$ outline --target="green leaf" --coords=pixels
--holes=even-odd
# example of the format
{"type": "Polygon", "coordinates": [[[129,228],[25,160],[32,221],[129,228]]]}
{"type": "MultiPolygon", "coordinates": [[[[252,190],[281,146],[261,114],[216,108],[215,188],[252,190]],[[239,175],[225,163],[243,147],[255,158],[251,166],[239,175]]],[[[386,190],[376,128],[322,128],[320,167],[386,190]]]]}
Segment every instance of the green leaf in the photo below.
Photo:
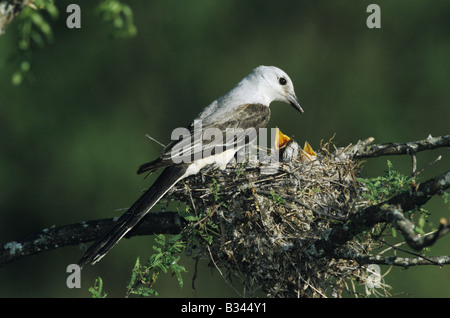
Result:
{"type": "Polygon", "coordinates": [[[418,227],[423,230],[425,226],[426,222],[426,220],[424,216],[422,214],[419,218],[418,223],[418,227]]]}
{"type": "Polygon", "coordinates": [[[443,193],[443,198],[445,203],[448,204],[449,210],[450,208],[450,191],[447,191],[443,193]]]}
{"type": "Polygon", "coordinates": [[[134,294],[146,297],[151,296],[157,296],[159,295],[157,291],[149,287],[141,286],[138,287],[132,291],[130,292],[133,294],[134,294]]]}
{"type": "Polygon", "coordinates": [[[376,201],[374,196],[370,194],[366,193],[362,193],[361,196],[371,201],[376,201]]]}
{"type": "Polygon", "coordinates": [[[11,81],[14,86],[20,85],[21,84],[23,80],[23,76],[21,72],[20,71],[16,71],[12,76],[11,81]]]}
{"type": "Polygon", "coordinates": [[[130,281],[127,287],[128,289],[132,288],[132,287],[136,282],[138,275],[139,269],[141,265],[140,264],[140,259],[141,258],[137,257],[134,267],[132,271],[132,275],[130,279],[130,281]]]}
{"type": "Polygon", "coordinates": [[[102,296],[103,281],[102,281],[101,277],[97,277],[94,283],[94,286],[89,288],[88,291],[92,294],[92,298],[106,298],[107,294],[105,293],[104,292],[102,296]]]}
{"type": "Polygon", "coordinates": [[[116,37],[132,37],[136,35],[137,29],[134,23],[133,11],[128,5],[123,3],[118,0],[104,0],[96,7],[96,13],[101,15],[105,22],[110,23],[111,27],[110,33],[116,37]]]}
{"type": "Polygon", "coordinates": [[[391,229],[392,235],[395,239],[397,236],[397,232],[396,228],[392,227],[391,229]]]}
{"type": "Polygon", "coordinates": [[[425,234],[425,233],[422,229],[417,226],[415,226],[414,229],[418,234],[425,234]]]}

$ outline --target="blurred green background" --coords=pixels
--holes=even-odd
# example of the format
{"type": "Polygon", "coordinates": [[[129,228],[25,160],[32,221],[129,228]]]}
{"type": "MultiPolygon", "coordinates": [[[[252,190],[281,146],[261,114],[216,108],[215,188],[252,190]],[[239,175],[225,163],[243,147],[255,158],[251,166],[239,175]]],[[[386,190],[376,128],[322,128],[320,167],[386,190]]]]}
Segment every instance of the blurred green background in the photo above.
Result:
{"type": "MultiPolygon", "coordinates": [[[[156,157],[161,149],[144,137],[146,133],[167,144],[173,128],[187,125],[204,106],[233,87],[238,81],[258,65],[275,65],[286,71],[294,82],[296,93],[306,113],[301,116],[286,104],[273,103],[270,127],[278,126],[302,144],[306,140],[315,148],[335,135],[336,146],[344,146],[372,136],[378,143],[412,141],[450,133],[450,1],[444,0],[431,2],[411,0],[377,1],[381,8],[381,29],[369,29],[366,25],[368,1],[240,1],[236,0],[208,1],[126,1],[133,10],[138,33],[133,38],[113,38],[107,34],[110,26],[93,13],[98,1],[78,1],[82,14],[82,29],[68,29],[65,23],[67,6],[74,1],[56,1],[61,17],[53,23],[54,43],[33,54],[32,66],[28,80],[18,86],[11,85],[11,76],[19,66],[15,57],[17,33],[14,22],[0,39],[0,241],[4,243],[48,227],[119,215],[138,198],[140,191],[151,183],[154,177],[145,180],[134,173],[138,165],[156,157]]],[[[123,297],[136,256],[147,257],[154,242],[150,236],[121,241],[98,265],[87,267],[82,273],[82,289],[69,290],[66,286],[66,265],[76,262],[83,253],[78,246],[62,248],[24,259],[0,268],[0,297],[90,297],[88,289],[99,275],[103,278],[105,291],[111,296],[123,297]]],[[[384,281],[392,286],[391,293],[399,297],[450,297],[450,269],[432,266],[405,269],[394,268],[384,281]]],[[[200,262],[194,291],[191,286],[194,262],[186,256],[182,262],[187,268],[184,288],[179,288],[175,277],[164,276],[156,287],[162,297],[239,297],[204,260],[200,262]]],[[[407,156],[368,160],[362,172],[365,177],[383,174],[388,158],[397,169],[409,175],[411,164],[407,156]]],[[[420,180],[425,180],[449,169],[449,148],[418,154],[419,169],[442,153],[443,159],[421,174],[420,180]]],[[[437,196],[426,206],[433,214],[430,219],[434,224],[450,210],[437,196]]],[[[450,255],[449,237],[444,237],[431,250],[430,255],[450,255]]]]}

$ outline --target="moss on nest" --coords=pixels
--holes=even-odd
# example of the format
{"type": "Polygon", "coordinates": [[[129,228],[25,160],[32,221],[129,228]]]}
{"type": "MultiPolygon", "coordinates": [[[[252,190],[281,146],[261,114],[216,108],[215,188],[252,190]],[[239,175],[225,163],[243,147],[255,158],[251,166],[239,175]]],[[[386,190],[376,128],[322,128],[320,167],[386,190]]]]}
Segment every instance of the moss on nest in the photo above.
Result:
{"type": "MultiPolygon", "coordinates": [[[[341,296],[343,291],[349,289],[347,284],[356,280],[364,280],[368,274],[367,270],[352,260],[340,260],[320,254],[311,247],[317,239],[326,237],[330,230],[330,224],[343,221],[348,215],[369,204],[361,195],[363,187],[356,179],[360,165],[351,159],[343,148],[331,153],[323,147],[321,151],[312,161],[304,160],[299,156],[286,162],[279,162],[276,172],[272,174],[264,174],[266,166],[256,163],[252,165],[231,164],[223,171],[210,169],[187,179],[172,190],[170,197],[186,203],[199,219],[190,226],[200,228],[213,224],[215,228],[212,240],[203,240],[203,249],[210,258],[213,266],[217,267],[229,282],[234,283],[237,278],[245,288],[247,297],[261,291],[270,297],[306,297],[341,296]]],[[[368,254],[371,249],[370,241],[359,242],[355,240],[347,243],[354,250],[362,254],[368,254]]]]}

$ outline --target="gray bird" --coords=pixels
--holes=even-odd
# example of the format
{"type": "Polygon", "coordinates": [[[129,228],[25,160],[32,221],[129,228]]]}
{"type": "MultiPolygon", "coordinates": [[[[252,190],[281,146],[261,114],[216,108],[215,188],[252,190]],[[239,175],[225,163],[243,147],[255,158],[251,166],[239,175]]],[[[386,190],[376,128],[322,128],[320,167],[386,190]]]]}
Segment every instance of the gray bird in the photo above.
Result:
{"type": "MultiPolygon", "coordinates": [[[[205,134],[213,129],[224,133],[230,129],[247,129],[252,128],[257,131],[267,125],[270,117],[270,102],[279,101],[289,103],[297,110],[303,113],[294,91],[293,83],[287,74],[279,68],[272,66],[259,66],[243,79],[230,91],[209,104],[185,130],[190,138],[183,138],[173,141],[165,147],[160,156],[156,159],[139,167],[137,173],[152,172],[159,168],[164,168],[164,170],[152,185],[116,222],[109,232],[89,248],[79,262],[81,266],[90,263],[94,264],[107,254],[112,247],[134,227],[138,224],[157,202],[179,181],[189,176],[197,174],[202,168],[212,165],[220,169],[225,169],[227,163],[233,159],[242,146],[253,141],[247,139],[244,144],[239,140],[226,140],[219,138],[220,142],[202,142],[205,134]],[[175,150],[183,149],[185,156],[177,158],[173,155],[175,150]],[[201,133],[195,132],[196,123],[201,123],[201,133]]],[[[257,138],[255,134],[251,139],[257,138]]]]}

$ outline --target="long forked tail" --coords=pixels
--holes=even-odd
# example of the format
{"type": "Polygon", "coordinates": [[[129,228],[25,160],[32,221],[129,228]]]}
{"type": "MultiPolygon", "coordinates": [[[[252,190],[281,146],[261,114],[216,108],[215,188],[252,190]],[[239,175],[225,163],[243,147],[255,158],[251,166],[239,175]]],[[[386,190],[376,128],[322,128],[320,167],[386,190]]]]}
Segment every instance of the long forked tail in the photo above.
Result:
{"type": "Polygon", "coordinates": [[[102,238],[90,247],[79,261],[78,264],[82,267],[89,263],[95,264],[97,262],[108,253],[111,248],[135,226],[140,222],[140,221],[150,210],[176,183],[183,178],[186,171],[186,168],[182,165],[178,166],[172,166],[165,169],[153,184],[116,222],[110,231],[102,238]]]}

